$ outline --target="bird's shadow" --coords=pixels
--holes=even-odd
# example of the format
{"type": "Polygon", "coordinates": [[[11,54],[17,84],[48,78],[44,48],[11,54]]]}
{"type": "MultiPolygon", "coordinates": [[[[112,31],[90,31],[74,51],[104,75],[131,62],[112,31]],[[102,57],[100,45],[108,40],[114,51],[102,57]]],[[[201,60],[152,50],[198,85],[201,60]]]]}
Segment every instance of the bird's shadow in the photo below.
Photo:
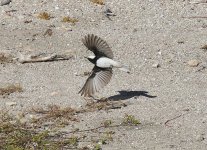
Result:
{"type": "Polygon", "coordinates": [[[158,97],[156,96],[149,95],[147,91],[129,91],[121,90],[123,91],[119,91],[118,90],[119,94],[112,96],[108,97],[109,100],[113,101],[124,100],[132,98],[136,98],[135,99],[140,96],[144,96],[148,98],[154,98],[158,97]]]}

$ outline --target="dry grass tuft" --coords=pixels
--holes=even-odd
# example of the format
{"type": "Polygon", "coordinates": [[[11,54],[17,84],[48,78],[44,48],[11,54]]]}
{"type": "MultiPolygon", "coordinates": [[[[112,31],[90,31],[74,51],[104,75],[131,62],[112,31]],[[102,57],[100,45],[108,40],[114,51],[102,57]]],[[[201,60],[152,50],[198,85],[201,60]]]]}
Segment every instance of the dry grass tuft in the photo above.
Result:
{"type": "Polygon", "coordinates": [[[92,2],[96,4],[103,5],[105,4],[104,1],[105,0],[89,0],[92,2]]]}
{"type": "Polygon", "coordinates": [[[0,88],[0,95],[6,96],[4,95],[10,95],[12,93],[19,92],[23,92],[23,90],[20,84],[13,84],[9,85],[5,87],[0,88]]]}
{"type": "Polygon", "coordinates": [[[76,22],[78,22],[78,19],[74,18],[71,18],[67,16],[68,17],[63,17],[62,22],[67,23],[72,23],[73,26],[74,24],[75,26],[76,22]]]}
{"type": "Polygon", "coordinates": [[[13,62],[12,56],[4,53],[0,53],[0,64],[11,63],[13,62]]]}
{"type": "Polygon", "coordinates": [[[39,13],[37,17],[40,19],[49,20],[52,18],[50,14],[46,12],[41,12],[43,13],[39,13]]]}
{"type": "Polygon", "coordinates": [[[48,122],[52,122],[55,123],[51,125],[55,126],[64,126],[70,124],[71,121],[78,121],[76,115],[78,112],[78,110],[76,110],[70,107],[61,108],[60,106],[54,105],[50,105],[45,108],[46,109],[39,107],[41,108],[32,108],[31,112],[37,114],[41,115],[40,117],[33,120],[33,122],[39,123],[48,122]]]}

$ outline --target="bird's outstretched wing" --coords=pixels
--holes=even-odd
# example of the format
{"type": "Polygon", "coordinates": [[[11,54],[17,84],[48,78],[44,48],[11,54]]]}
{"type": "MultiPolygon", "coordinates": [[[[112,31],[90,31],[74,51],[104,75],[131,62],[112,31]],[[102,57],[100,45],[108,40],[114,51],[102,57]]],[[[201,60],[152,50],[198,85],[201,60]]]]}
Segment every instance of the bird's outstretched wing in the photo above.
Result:
{"type": "Polygon", "coordinates": [[[111,78],[113,73],[111,68],[105,68],[105,69],[97,67],[98,66],[95,66],[92,71],[91,74],[87,80],[83,87],[79,92],[80,94],[81,92],[81,96],[83,95],[85,97],[89,97],[93,96],[93,94],[97,92],[106,85],[108,84],[111,78]]]}
{"type": "Polygon", "coordinates": [[[92,34],[89,34],[83,38],[82,41],[85,46],[90,50],[98,57],[107,57],[111,59],[113,59],[113,53],[111,49],[107,43],[99,37],[92,34]]]}

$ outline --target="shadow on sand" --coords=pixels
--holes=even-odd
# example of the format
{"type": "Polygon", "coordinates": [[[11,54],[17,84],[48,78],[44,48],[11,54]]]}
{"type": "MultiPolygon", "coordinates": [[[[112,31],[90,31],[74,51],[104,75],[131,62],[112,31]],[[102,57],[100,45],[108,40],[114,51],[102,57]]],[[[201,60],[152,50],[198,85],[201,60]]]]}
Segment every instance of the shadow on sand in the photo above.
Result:
{"type": "Polygon", "coordinates": [[[154,98],[158,97],[156,96],[149,95],[147,91],[127,91],[121,90],[123,91],[119,91],[118,90],[119,94],[112,96],[108,97],[109,100],[113,101],[124,100],[129,99],[134,97],[135,98],[139,97],[140,96],[144,96],[150,98],[154,98]]]}

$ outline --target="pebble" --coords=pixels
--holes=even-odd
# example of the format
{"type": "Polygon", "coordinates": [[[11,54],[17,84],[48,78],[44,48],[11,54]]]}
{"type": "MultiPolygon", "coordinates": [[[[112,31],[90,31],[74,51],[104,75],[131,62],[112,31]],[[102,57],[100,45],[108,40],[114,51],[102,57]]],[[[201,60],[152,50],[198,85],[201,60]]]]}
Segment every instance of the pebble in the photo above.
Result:
{"type": "Polygon", "coordinates": [[[59,94],[59,92],[55,91],[49,94],[52,96],[55,96],[59,94]]]}
{"type": "Polygon", "coordinates": [[[204,138],[205,134],[200,134],[202,135],[198,135],[196,138],[197,141],[200,142],[205,140],[205,136],[204,138]]]}
{"type": "Polygon", "coordinates": [[[35,115],[29,114],[29,118],[32,119],[37,119],[37,117],[35,115]]]}
{"type": "Polygon", "coordinates": [[[60,9],[59,6],[55,6],[55,9],[58,10],[60,9]]]}
{"type": "Polygon", "coordinates": [[[162,55],[162,52],[160,51],[157,52],[159,53],[157,54],[162,55]]]}
{"type": "Polygon", "coordinates": [[[186,63],[191,67],[197,67],[199,65],[199,61],[195,59],[194,60],[190,60],[186,63]]]}
{"type": "Polygon", "coordinates": [[[156,68],[160,67],[160,64],[159,63],[155,63],[151,66],[154,68],[156,68]]]}
{"type": "Polygon", "coordinates": [[[18,104],[15,102],[6,102],[6,105],[9,106],[14,106],[18,104]]]}
{"type": "Polygon", "coordinates": [[[7,5],[12,1],[10,0],[1,0],[0,3],[1,6],[6,5],[7,5]]]}
{"type": "Polygon", "coordinates": [[[23,118],[19,120],[21,124],[25,124],[27,121],[27,119],[25,118],[23,118]]]}

